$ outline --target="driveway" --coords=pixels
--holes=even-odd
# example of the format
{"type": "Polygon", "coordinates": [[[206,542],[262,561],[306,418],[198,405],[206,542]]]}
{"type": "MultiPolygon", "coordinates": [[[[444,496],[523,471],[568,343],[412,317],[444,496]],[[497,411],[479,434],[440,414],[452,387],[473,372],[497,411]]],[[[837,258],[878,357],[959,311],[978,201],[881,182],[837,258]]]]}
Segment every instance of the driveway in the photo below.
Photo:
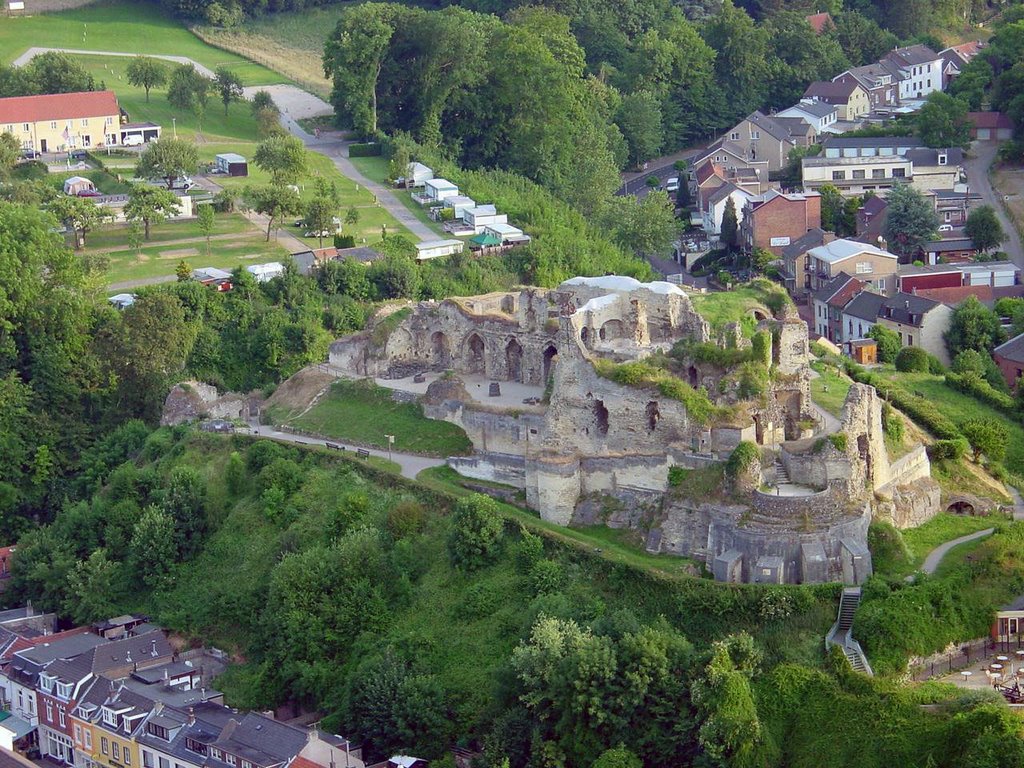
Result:
{"type": "Polygon", "coordinates": [[[987,172],[995,159],[999,146],[999,142],[973,142],[971,149],[971,157],[964,160],[964,168],[967,174],[970,191],[980,196],[984,204],[991,205],[994,209],[1007,238],[1001,248],[1017,266],[1024,267],[1024,250],[1018,233],[1001,205],[998,193],[993,189],[987,172]]]}

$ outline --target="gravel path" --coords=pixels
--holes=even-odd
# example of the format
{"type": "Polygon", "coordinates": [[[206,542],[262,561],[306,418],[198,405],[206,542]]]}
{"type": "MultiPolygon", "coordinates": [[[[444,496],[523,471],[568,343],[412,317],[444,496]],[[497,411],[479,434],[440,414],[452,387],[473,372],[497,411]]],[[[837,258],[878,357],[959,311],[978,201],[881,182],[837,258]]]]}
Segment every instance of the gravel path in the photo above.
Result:
{"type": "MultiPolygon", "coordinates": [[[[400,466],[402,476],[414,480],[418,474],[425,469],[444,465],[445,461],[441,459],[397,452],[393,452],[389,455],[387,451],[371,448],[364,448],[370,455],[394,461],[400,466]]],[[[354,451],[356,447],[339,440],[332,440],[328,441],[322,438],[295,434],[280,431],[264,425],[250,427],[253,436],[301,445],[326,446],[327,442],[338,445],[345,445],[348,450],[354,451]]]]}
{"type": "Polygon", "coordinates": [[[970,192],[981,196],[983,202],[993,207],[1007,238],[1000,248],[1007,253],[1011,261],[1024,268],[1024,252],[1019,235],[1006,214],[990,181],[987,171],[994,161],[1000,142],[973,142],[971,149],[972,157],[965,159],[964,166],[968,180],[970,192]]]}
{"type": "Polygon", "coordinates": [[[950,550],[962,544],[989,536],[994,532],[994,528],[988,528],[977,532],[948,541],[932,550],[926,557],[920,570],[927,574],[933,574],[936,570],[944,557],[950,550]]]}
{"type": "MultiPolygon", "coordinates": [[[[133,58],[142,54],[138,53],[118,52],[102,50],[72,49],[68,48],[31,47],[13,61],[13,66],[21,67],[29,63],[33,58],[44,53],[54,51],[74,55],[93,55],[123,57],[133,58]]],[[[192,64],[200,74],[212,79],[214,75],[213,71],[201,64],[187,57],[171,55],[143,54],[149,57],[179,64],[192,64]]]]}

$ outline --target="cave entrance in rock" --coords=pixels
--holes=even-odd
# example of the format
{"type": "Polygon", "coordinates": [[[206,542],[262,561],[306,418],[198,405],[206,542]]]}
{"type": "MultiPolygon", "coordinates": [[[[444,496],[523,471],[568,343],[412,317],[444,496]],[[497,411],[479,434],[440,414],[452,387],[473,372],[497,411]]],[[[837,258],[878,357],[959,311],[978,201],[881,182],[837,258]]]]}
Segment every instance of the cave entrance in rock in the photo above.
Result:
{"type": "Polygon", "coordinates": [[[687,371],[687,378],[688,382],[691,387],[696,388],[699,386],[699,372],[695,366],[691,365],[687,371]]]}
{"type": "Polygon", "coordinates": [[[469,373],[483,375],[485,372],[485,347],[483,339],[478,334],[474,333],[469,336],[467,343],[467,366],[469,373]]]}
{"type": "Polygon", "coordinates": [[[976,511],[974,505],[969,502],[963,500],[959,500],[950,504],[946,511],[953,514],[971,516],[975,515],[976,511]]]}
{"type": "Polygon", "coordinates": [[[446,368],[450,365],[451,357],[449,341],[446,335],[440,331],[435,331],[431,337],[431,345],[432,355],[435,362],[446,368]]]}
{"type": "Polygon", "coordinates": [[[520,382],[522,379],[522,368],[523,348],[515,338],[508,340],[505,351],[507,376],[510,381],[520,382]]]}
{"type": "Polygon", "coordinates": [[[550,378],[552,372],[553,366],[558,354],[557,348],[553,345],[548,345],[545,349],[543,355],[543,383],[545,386],[550,378]]]}
{"type": "Polygon", "coordinates": [[[659,405],[657,401],[651,401],[647,403],[645,410],[645,415],[648,432],[652,432],[656,429],[657,424],[661,417],[659,405]]]}

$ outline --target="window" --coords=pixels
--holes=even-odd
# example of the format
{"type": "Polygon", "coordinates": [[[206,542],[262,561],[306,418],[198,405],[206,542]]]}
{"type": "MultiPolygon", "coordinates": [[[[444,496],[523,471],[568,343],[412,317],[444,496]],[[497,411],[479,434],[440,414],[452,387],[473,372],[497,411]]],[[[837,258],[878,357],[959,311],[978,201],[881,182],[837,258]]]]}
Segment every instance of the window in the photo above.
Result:
{"type": "Polygon", "coordinates": [[[111,117],[106,117],[105,120],[105,126],[109,126],[113,124],[113,118],[111,117]]]}
{"type": "Polygon", "coordinates": [[[169,737],[167,729],[154,723],[148,723],[146,727],[147,732],[164,740],[169,740],[169,737]]]}
{"type": "Polygon", "coordinates": [[[56,678],[50,675],[44,674],[40,674],[40,686],[43,691],[50,694],[53,691],[56,680],[56,678]]]}
{"type": "Polygon", "coordinates": [[[846,175],[845,171],[832,171],[832,180],[837,181],[846,179],[846,175]]]}
{"type": "Polygon", "coordinates": [[[146,750],[142,750],[142,756],[143,764],[144,768],[154,768],[153,755],[152,753],[146,750]]]}
{"type": "Polygon", "coordinates": [[[170,768],[170,764],[167,758],[161,756],[159,759],[159,768],[170,768]]]}
{"type": "Polygon", "coordinates": [[[73,728],[74,734],[74,738],[76,743],[80,743],[82,740],[82,730],[80,725],[75,724],[73,728]]]}
{"type": "Polygon", "coordinates": [[[85,729],[84,736],[84,745],[87,750],[92,750],[92,744],[91,731],[85,729]]]}
{"type": "Polygon", "coordinates": [[[856,265],[856,274],[869,274],[873,272],[873,265],[869,262],[858,262],[856,265]]]}
{"type": "Polygon", "coordinates": [[[940,166],[945,165],[947,164],[947,160],[948,158],[946,154],[939,154],[938,157],[938,163],[940,166]]]}
{"type": "Polygon", "coordinates": [[[207,754],[207,747],[200,742],[186,736],[185,747],[189,750],[195,753],[205,755],[207,754]]]}
{"type": "Polygon", "coordinates": [[[857,179],[864,179],[866,173],[864,169],[854,169],[852,172],[852,178],[856,180],[857,179]]]}
{"type": "Polygon", "coordinates": [[[909,332],[907,335],[907,346],[913,346],[913,337],[909,332]]]}
{"type": "Polygon", "coordinates": [[[111,746],[112,750],[112,755],[111,755],[114,760],[120,760],[121,755],[120,754],[121,750],[119,742],[114,741],[111,746]]]}
{"type": "Polygon", "coordinates": [[[759,131],[752,131],[752,139],[755,140],[759,140],[760,136],[760,135],[759,131]]]}
{"type": "Polygon", "coordinates": [[[70,683],[57,683],[56,690],[57,688],[57,696],[62,699],[66,700],[70,700],[71,689],[72,687],[70,683]]]}
{"type": "Polygon", "coordinates": [[[892,178],[906,178],[906,172],[904,168],[892,168],[892,178]]]}
{"type": "Polygon", "coordinates": [[[105,755],[109,754],[109,740],[105,737],[101,737],[101,754],[105,755]]]}
{"type": "Polygon", "coordinates": [[[730,135],[730,140],[733,141],[738,141],[739,139],[739,132],[731,132],[730,135]]]}
{"type": "Polygon", "coordinates": [[[24,693],[20,688],[18,691],[18,704],[19,708],[24,708],[24,693]]]}
{"type": "Polygon", "coordinates": [[[48,722],[53,722],[53,706],[51,702],[47,700],[45,703],[46,713],[46,718],[48,722]]]}
{"type": "Polygon", "coordinates": [[[57,122],[55,121],[51,121],[50,125],[50,129],[52,130],[56,130],[57,128],[57,122]]]}
{"type": "Polygon", "coordinates": [[[131,755],[130,750],[126,747],[123,754],[123,760],[126,766],[131,764],[131,755]]]}
{"type": "Polygon", "coordinates": [[[62,728],[66,727],[66,718],[64,709],[58,707],[58,715],[59,723],[62,728]]]}
{"type": "Polygon", "coordinates": [[[89,121],[87,118],[83,118],[80,122],[81,127],[88,127],[89,121]]]}
{"type": "Polygon", "coordinates": [[[112,710],[106,707],[102,708],[102,718],[104,723],[112,726],[116,727],[117,723],[117,717],[116,713],[112,710]]]}

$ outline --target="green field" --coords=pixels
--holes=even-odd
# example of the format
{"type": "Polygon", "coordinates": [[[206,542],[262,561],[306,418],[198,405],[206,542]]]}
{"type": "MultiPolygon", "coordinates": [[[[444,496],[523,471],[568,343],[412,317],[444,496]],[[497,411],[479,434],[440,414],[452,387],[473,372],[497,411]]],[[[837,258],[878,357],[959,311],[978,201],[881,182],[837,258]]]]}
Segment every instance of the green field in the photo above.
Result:
{"type": "Polygon", "coordinates": [[[837,374],[834,368],[816,361],[812,363],[812,368],[819,373],[818,377],[811,380],[810,384],[812,400],[834,416],[840,416],[847,395],[852,383],[849,378],[837,374]]]}
{"type": "MultiPolygon", "coordinates": [[[[450,423],[424,418],[421,405],[413,403],[398,403],[391,399],[391,391],[368,382],[352,382],[340,381],[332,385],[330,393],[305,414],[289,422],[292,426],[318,434],[381,448],[387,448],[386,434],[395,435],[394,449],[443,456],[468,453],[472,446],[468,438],[460,428],[450,423]]],[[[272,421],[285,421],[288,415],[272,409],[268,414],[272,421]]]]}
{"type": "MultiPolygon", "coordinates": [[[[152,225],[150,238],[145,247],[178,240],[195,239],[205,248],[205,242],[195,219],[169,221],[152,225]]],[[[107,251],[128,248],[128,228],[122,225],[108,225],[91,232],[86,239],[87,250],[107,251]]],[[[254,230],[251,224],[239,214],[216,214],[213,238],[222,235],[252,234],[254,230]]]]}
{"type": "Polygon", "coordinates": [[[285,81],[281,75],[235,54],[220,50],[201,41],[180,23],[166,15],[157,4],[142,0],[138,2],[105,2],[55,14],[9,18],[4,18],[0,26],[0,62],[10,63],[31,46],[164,55],[186,56],[214,70],[220,66],[226,66],[239,75],[245,85],[264,85],[285,81]]]}

